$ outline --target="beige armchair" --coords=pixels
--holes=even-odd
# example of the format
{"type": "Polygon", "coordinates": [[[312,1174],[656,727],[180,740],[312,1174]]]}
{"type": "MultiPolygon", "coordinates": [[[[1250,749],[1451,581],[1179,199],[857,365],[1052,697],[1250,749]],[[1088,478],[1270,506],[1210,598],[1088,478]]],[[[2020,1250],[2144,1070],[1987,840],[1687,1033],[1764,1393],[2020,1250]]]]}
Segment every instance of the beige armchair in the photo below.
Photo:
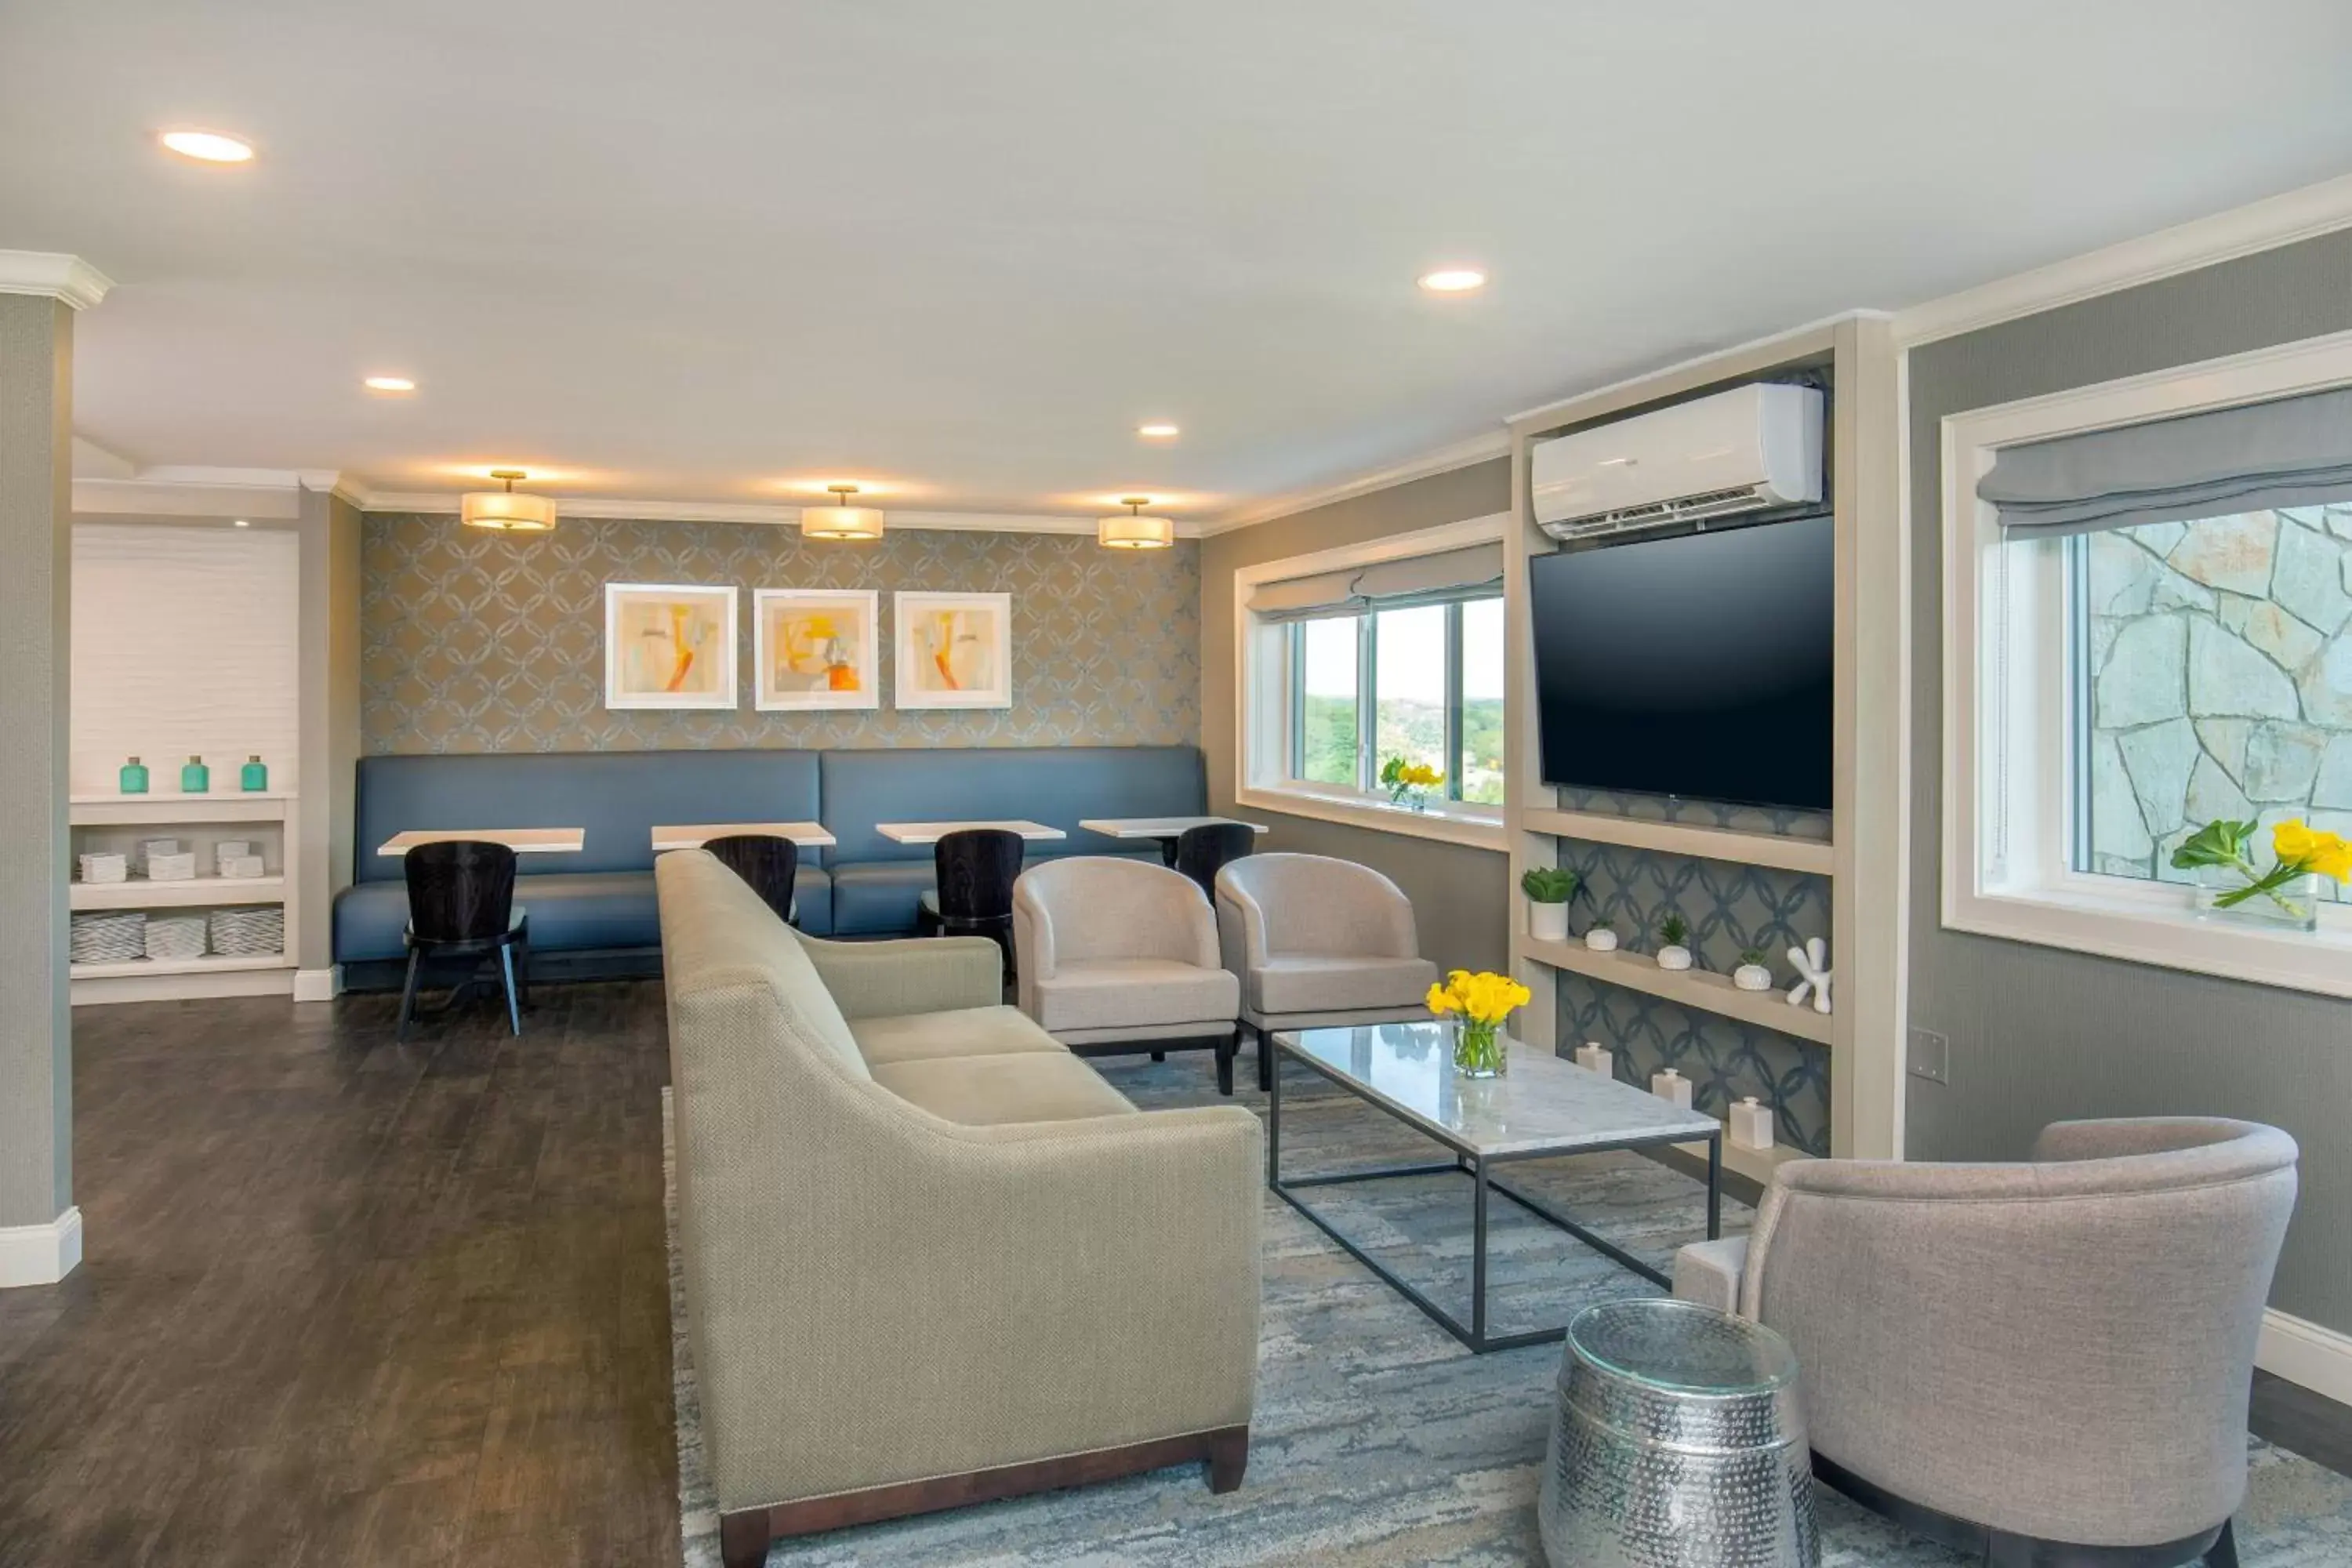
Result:
{"type": "Polygon", "coordinates": [[[1241,1484],[1257,1363],[1264,1144],[1257,1118],[1237,1106],[1141,1111],[1001,998],[1000,950],[987,939],[835,943],[798,936],[745,884],[704,851],[665,854],[656,864],[668,1015],[683,1292],[725,1568],[762,1563],[771,1539],[1202,1460],[1214,1490],[1241,1484]]]}
{"type": "Polygon", "coordinates": [[[1773,1327],[1794,1346],[1817,1475],[1898,1523],[1998,1564],[2063,1561],[2088,1568],[2171,1568],[2202,1556],[2214,1568],[2235,1568],[2231,1517],[2244,1497],[2249,1384],[2268,1289],[2296,1193],[2297,1145],[2278,1130],[2213,1118],[2061,1122],[2045,1129],[2025,1164],[1939,1164],[1829,1160],[1785,1163],[1775,1172],[1749,1236],[1684,1247],[1675,1261],[1675,1291],[1773,1327]]]}
{"type": "Polygon", "coordinates": [[[1438,977],[1434,964],[1420,956],[1412,906],[1395,884],[1381,873],[1350,861],[1293,853],[1257,854],[1224,866],[1216,879],[1216,921],[1223,963],[1241,978],[1241,1020],[1255,1032],[1260,1089],[1271,1089],[1271,1059],[1266,1037],[1270,1031],[1425,1018],[1425,994],[1438,977]]]}
{"type": "Polygon", "coordinates": [[[1013,889],[1013,932],[1020,1010],[1054,1037],[1080,1055],[1192,1047],[1213,1049],[1220,1092],[1230,1095],[1237,1041],[1238,981],[1221,965],[1213,916],[1192,880],[1167,868],[1118,858],[1076,857],[1047,861],[1023,873],[1013,889]]]}

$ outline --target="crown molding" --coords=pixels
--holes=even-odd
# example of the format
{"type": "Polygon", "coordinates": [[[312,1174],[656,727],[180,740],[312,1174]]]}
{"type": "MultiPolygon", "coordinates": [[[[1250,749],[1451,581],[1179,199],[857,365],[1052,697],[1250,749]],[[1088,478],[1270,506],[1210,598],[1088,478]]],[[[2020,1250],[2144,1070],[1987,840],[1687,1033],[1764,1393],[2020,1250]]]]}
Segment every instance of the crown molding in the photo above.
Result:
{"type": "Polygon", "coordinates": [[[111,279],[79,257],[70,254],[17,250],[0,250],[0,294],[43,296],[58,300],[78,310],[98,305],[114,285],[111,279]]]}
{"type": "Polygon", "coordinates": [[[2297,189],[1896,311],[1892,331],[1897,349],[1907,349],[2352,226],[2352,174],[2297,189]]]}
{"type": "MultiPolygon", "coordinates": [[[[597,520],[747,523],[796,527],[805,509],[793,505],[646,499],[556,496],[559,517],[597,520]]],[[[887,528],[899,530],[1038,533],[1092,536],[1097,531],[1095,518],[1052,514],[1021,514],[895,510],[885,507],[887,528]]],[[[343,488],[346,499],[365,511],[455,515],[459,510],[459,492],[373,491],[346,479],[343,488]]],[[[1178,522],[1178,537],[1197,538],[1203,532],[1200,523],[1178,522]]]]}
{"type": "Polygon", "coordinates": [[[1845,321],[1858,320],[1890,321],[1890,312],[1873,309],[1856,309],[1840,312],[1741,342],[1710,350],[1664,366],[1654,367],[1605,384],[1573,393],[1509,416],[1506,425],[1514,431],[1538,432],[1571,418],[1596,400],[1739,356],[1749,356],[1786,344],[1794,352],[1799,340],[1815,339],[1845,321]]]}
{"type": "MultiPolygon", "coordinates": [[[[1509,454],[1509,432],[1497,428],[1405,460],[1318,488],[1294,491],[1255,502],[1199,527],[1197,536],[1211,537],[1464,468],[1509,454]]],[[[1179,534],[1184,536],[1186,525],[1179,524],[1179,534]]]]}

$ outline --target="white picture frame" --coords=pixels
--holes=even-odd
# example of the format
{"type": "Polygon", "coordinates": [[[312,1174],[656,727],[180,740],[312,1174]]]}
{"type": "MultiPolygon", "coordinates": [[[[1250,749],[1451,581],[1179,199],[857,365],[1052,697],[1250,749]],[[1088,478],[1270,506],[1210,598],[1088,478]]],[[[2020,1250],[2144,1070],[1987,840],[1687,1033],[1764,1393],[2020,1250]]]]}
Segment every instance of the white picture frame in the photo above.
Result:
{"type": "Polygon", "coordinates": [[[734,710],[738,705],[738,589],[733,585],[606,583],[604,597],[605,708],[609,710],[734,710]]]}
{"type": "Polygon", "coordinates": [[[895,706],[901,710],[1007,709],[1011,707],[1011,594],[898,592],[893,595],[895,706]]]}
{"type": "Polygon", "coordinates": [[[881,682],[880,595],[873,590],[761,588],[753,590],[755,710],[761,711],[877,710],[881,682]]]}

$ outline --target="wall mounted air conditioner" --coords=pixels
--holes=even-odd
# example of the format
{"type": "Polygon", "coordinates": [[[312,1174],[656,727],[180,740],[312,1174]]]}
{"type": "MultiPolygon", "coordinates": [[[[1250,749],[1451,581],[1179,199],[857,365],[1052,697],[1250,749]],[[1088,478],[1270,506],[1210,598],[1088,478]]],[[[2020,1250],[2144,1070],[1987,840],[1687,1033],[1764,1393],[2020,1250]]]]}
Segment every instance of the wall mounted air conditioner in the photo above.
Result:
{"type": "Polygon", "coordinates": [[[1571,540],[1819,501],[1822,494],[1822,394],[1811,386],[1756,384],[1535,444],[1531,450],[1532,499],[1536,521],[1554,538],[1571,540]]]}

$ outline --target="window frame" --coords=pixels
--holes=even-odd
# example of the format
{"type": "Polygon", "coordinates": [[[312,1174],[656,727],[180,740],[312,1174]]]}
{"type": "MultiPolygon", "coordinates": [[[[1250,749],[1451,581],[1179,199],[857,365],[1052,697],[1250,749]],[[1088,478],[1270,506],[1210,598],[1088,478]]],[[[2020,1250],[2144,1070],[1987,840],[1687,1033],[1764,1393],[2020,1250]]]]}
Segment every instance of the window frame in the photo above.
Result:
{"type": "Polygon", "coordinates": [[[2079,742],[2087,673],[2074,657],[2080,616],[2069,541],[2042,541],[2005,549],[1995,511],[1975,490],[2001,447],[2352,384],[2352,331],[1946,416],[1941,428],[1943,562],[1944,756],[1941,918],[1945,928],[2315,994],[2352,997],[2352,906],[2323,902],[2317,933],[2274,931],[2197,919],[2184,885],[2077,870],[2076,837],[2086,831],[2085,761],[2079,742]],[[2010,637],[1999,637],[2005,608],[2010,637]]]}
{"type": "MultiPolygon", "coordinates": [[[[1305,723],[1298,691],[1297,621],[1264,619],[1248,610],[1249,591],[1261,584],[1432,554],[1505,539],[1507,512],[1446,524],[1356,545],[1243,567],[1234,573],[1236,711],[1235,804],[1240,807],[1283,813],[1505,852],[1505,806],[1461,801],[1458,765],[1449,766],[1445,793],[1422,812],[1392,804],[1377,785],[1377,632],[1374,614],[1359,611],[1357,784],[1353,788],[1297,778],[1305,723]]],[[[1459,757],[1461,614],[1456,604],[1448,605],[1447,744],[1450,756],[1459,757]]]]}
{"type": "MultiPolygon", "coordinates": [[[[1285,622],[1286,700],[1289,707],[1288,739],[1283,771],[1283,787],[1305,792],[1346,791],[1347,786],[1306,778],[1301,771],[1306,743],[1304,714],[1304,628],[1314,624],[1349,620],[1356,623],[1356,781],[1352,793],[1386,804],[1386,791],[1379,784],[1379,607],[1374,607],[1319,616],[1306,616],[1285,622]]],[[[1475,813],[1501,812],[1501,805],[1463,801],[1464,608],[1469,603],[1502,603],[1504,595],[1498,590],[1431,606],[1444,610],[1444,670],[1441,748],[1446,762],[1444,797],[1475,813]]]]}

